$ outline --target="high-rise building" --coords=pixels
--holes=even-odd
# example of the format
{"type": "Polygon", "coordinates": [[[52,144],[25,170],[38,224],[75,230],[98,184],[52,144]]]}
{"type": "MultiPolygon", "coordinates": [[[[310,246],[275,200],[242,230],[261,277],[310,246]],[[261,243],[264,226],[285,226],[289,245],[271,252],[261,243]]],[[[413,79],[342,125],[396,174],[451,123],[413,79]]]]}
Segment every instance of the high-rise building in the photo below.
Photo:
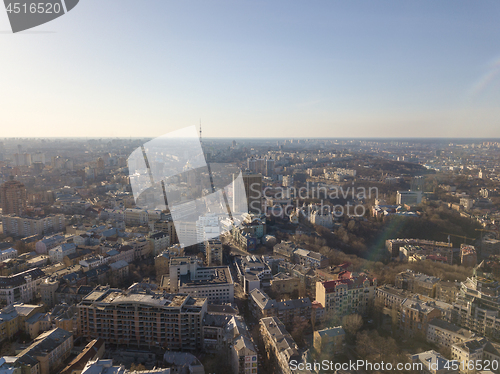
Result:
{"type": "Polygon", "coordinates": [[[265,164],[265,172],[266,176],[271,177],[274,175],[275,165],[275,160],[273,159],[266,159],[265,164]]]}
{"type": "Polygon", "coordinates": [[[221,241],[217,239],[211,239],[206,242],[205,246],[206,252],[206,261],[208,266],[221,266],[223,263],[223,249],[221,241]]]}
{"type": "MultiPolygon", "coordinates": [[[[248,212],[260,214],[262,213],[262,175],[248,171],[243,171],[242,175],[248,207],[248,212]]],[[[241,200],[241,198],[236,192],[233,196],[233,212],[238,212],[238,206],[241,200]]],[[[235,180],[238,175],[234,175],[235,180]]],[[[235,186],[234,191],[238,190],[235,186]]]]}
{"type": "Polygon", "coordinates": [[[0,186],[0,198],[2,209],[2,214],[13,214],[17,216],[21,216],[24,215],[26,209],[27,195],[25,187],[21,182],[13,180],[9,180],[0,186]]]}

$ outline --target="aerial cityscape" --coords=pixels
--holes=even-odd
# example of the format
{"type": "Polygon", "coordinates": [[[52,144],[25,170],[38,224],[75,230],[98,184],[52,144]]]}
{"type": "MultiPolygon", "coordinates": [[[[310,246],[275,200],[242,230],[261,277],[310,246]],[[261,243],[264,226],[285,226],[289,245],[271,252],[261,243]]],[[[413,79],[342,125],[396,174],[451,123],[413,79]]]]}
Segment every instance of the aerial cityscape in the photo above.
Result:
{"type": "MultiPolygon", "coordinates": [[[[500,139],[209,139],[198,138],[208,165],[230,162],[240,168],[247,205],[242,215],[209,212],[197,217],[192,227],[175,217],[160,192],[159,207],[139,208],[141,197],[134,196],[131,154],[152,139],[124,138],[103,139],[5,138],[0,142],[0,198],[2,213],[0,303],[1,370],[6,373],[294,373],[343,373],[412,372],[454,373],[497,372],[500,353],[500,245],[498,226],[500,218],[499,169],[500,139]],[[475,367],[480,363],[489,367],[485,372],[475,367]],[[196,243],[187,246],[179,238],[196,243]]],[[[181,202],[201,191],[195,175],[185,172],[168,189],[177,190],[181,202]]],[[[167,175],[167,167],[151,156],[149,168],[167,175]]],[[[156,195],[154,187],[142,193],[156,195]]]]}

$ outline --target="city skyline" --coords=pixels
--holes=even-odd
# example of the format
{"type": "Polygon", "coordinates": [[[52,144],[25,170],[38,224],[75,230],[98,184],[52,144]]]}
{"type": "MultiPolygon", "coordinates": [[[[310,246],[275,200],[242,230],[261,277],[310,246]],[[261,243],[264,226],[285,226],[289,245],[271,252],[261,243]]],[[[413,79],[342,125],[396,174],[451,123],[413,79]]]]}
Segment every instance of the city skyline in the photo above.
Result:
{"type": "Polygon", "coordinates": [[[500,97],[498,19],[500,4],[493,2],[400,3],[393,1],[344,3],[325,1],[315,3],[263,2],[169,2],[138,8],[136,2],[105,3],[88,0],[66,16],[32,30],[13,35],[9,31],[7,14],[0,11],[0,46],[10,54],[0,60],[4,88],[0,90],[2,135],[8,137],[154,137],[202,121],[205,138],[273,137],[304,138],[500,137],[500,97]]]}

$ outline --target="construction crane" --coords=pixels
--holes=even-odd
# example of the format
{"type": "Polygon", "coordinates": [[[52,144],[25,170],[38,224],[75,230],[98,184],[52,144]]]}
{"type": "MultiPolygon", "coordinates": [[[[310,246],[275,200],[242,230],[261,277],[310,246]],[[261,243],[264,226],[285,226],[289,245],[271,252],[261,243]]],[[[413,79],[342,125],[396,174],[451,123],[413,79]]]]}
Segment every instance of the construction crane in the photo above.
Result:
{"type": "Polygon", "coordinates": [[[442,232],[442,234],[448,235],[448,241],[450,244],[450,239],[449,237],[451,236],[460,238],[464,239],[464,243],[467,244],[466,241],[469,239],[472,241],[475,239],[473,238],[468,238],[467,236],[463,236],[449,233],[442,232]]]}
{"type": "Polygon", "coordinates": [[[494,233],[497,239],[498,239],[498,234],[499,234],[498,230],[481,229],[475,229],[475,231],[480,231],[481,233],[481,241],[482,239],[483,232],[487,232],[494,233]]]}

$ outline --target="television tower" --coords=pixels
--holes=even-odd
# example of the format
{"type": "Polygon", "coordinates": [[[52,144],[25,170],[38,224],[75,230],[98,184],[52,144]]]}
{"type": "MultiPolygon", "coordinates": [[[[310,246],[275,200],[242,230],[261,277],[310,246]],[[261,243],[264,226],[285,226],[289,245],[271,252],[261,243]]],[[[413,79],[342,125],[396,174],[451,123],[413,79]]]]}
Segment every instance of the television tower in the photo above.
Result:
{"type": "Polygon", "coordinates": [[[201,122],[201,118],[200,120],[199,133],[200,143],[202,143],[202,135],[201,122]]]}

